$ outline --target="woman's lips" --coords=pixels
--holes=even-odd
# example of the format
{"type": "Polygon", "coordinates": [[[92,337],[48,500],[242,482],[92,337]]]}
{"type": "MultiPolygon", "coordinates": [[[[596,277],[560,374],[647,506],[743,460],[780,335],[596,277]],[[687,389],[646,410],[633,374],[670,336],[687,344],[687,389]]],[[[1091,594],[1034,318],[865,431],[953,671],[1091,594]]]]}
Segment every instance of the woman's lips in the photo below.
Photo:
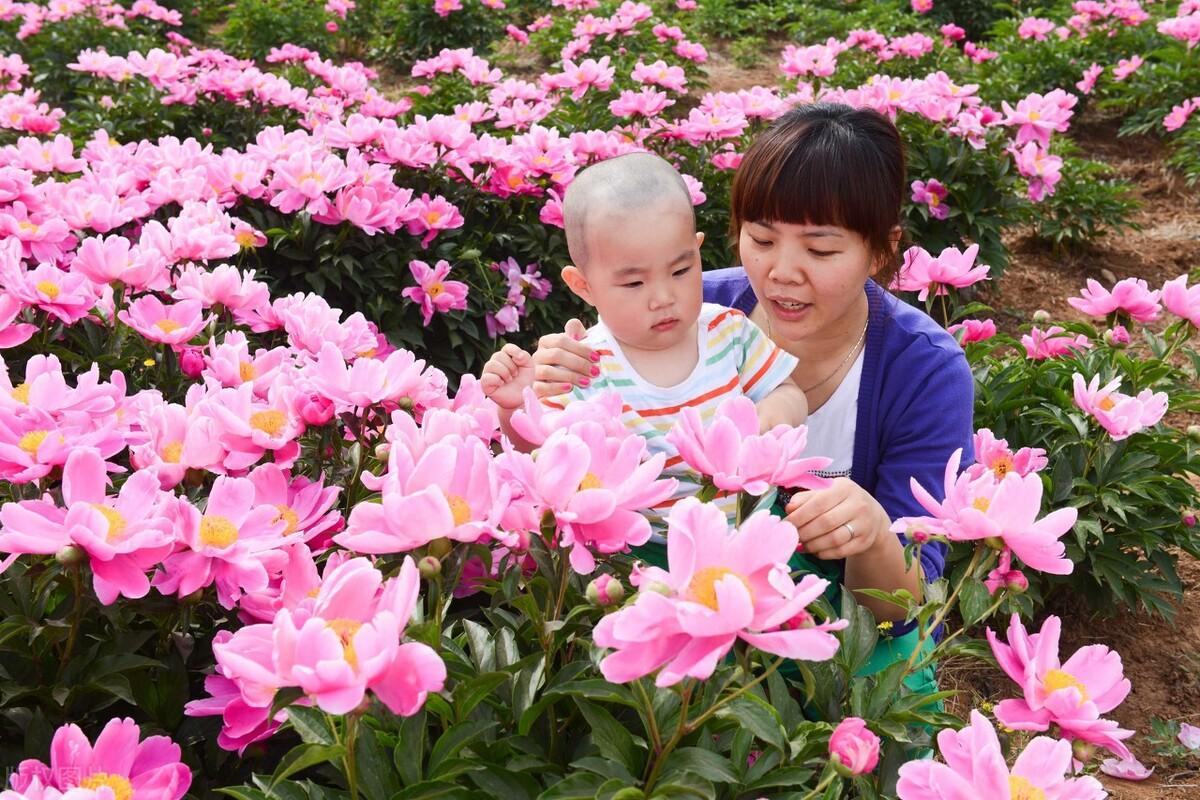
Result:
{"type": "Polygon", "coordinates": [[[805,317],[807,313],[811,308],[811,304],[793,301],[781,301],[777,299],[769,299],[774,315],[778,318],[784,321],[797,321],[805,317]]]}

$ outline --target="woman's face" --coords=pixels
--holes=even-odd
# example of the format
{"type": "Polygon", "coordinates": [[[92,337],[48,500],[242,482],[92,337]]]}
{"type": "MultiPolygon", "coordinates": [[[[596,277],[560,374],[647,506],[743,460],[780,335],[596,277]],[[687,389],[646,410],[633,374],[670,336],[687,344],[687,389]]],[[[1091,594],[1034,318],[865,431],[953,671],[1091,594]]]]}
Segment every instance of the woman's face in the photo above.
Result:
{"type": "Polygon", "coordinates": [[[770,322],[772,336],[791,341],[799,341],[820,332],[835,333],[842,326],[837,324],[852,316],[863,297],[863,283],[878,270],[866,242],[858,233],[836,226],[765,222],[745,222],[740,228],[739,253],[751,284],[770,322]]]}

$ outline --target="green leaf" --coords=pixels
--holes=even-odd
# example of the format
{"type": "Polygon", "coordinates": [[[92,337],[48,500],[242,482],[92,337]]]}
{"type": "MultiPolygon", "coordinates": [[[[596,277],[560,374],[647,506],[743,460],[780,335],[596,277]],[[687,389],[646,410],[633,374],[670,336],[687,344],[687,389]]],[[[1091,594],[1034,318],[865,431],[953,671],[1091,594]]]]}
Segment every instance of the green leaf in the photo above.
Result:
{"type": "Polygon", "coordinates": [[[340,759],[346,754],[344,748],[340,745],[301,744],[289,751],[280,761],[270,780],[269,788],[273,789],[278,783],[296,773],[308,768],[340,759]]]}
{"type": "Polygon", "coordinates": [[[728,759],[716,753],[696,747],[677,748],[669,757],[663,770],[664,782],[668,775],[685,772],[694,774],[718,783],[734,784],[738,783],[738,776],[728,759]]]}
{"type": "Polygon", "coordinates": [[[335,741],[335,736],[329,725],[328,719],[325,713],[317,708],[306,706],[290,706],[288,710],[288,721],[291,726],[299,735],[302,741],[309,744],[332,745],[335,741]]]}
{"type": "Polygon", "coordinates": [[[604,777],[591,773],[585,772],[581,773],[573,773],[544,791],[538,795],[537,800],[593,800],[600,787],[605,781],[604,777]]]}
{"type": "Polygon", "coordinates": [[[280,711],[287,708],[296,700],[304,696],[303,690],[298,687],[292,686],[277,690],[272,702],[270,710],[270,716],[273,717],[280,711]]]}
{"type": "Polygon", "coordinates": [[[488,672],[477,676],[467,683],[456,688],[454,694],[456,710],[460,721],[464,719],[499,686],[509,680],[509,674],[504,672],[488,672]]]}
{"type": "Polygon", "coordinates": [[[269,795],[255,788],[244,786],[226,787],[216,788],[214,791],[239,800],[269,800],[269,795]]]}
{"type": "Polygon", "coordinates": [[[605,709],[580,697],[573,697],[574,701],[589,724],[593,742],[603,756],[619,762],[631,773],[640,774],[641,765],[634,740],[630,732],[605,709]]]}
{"type": "Polygon", "coordinates": [[[392,761],[390,749],[380,741],[381,733],[360,722],[355,748],[356,766],[359,779],[359,787],[369,800],[388,800],[402,789],[402,784],[398,773],[392,761]]]}
{"type": "Polygon", "coordinates": [[[962,587],[958,601],[959,610],[965,627],[969,627],[982,619],[991,602],[991,598],[985,585],[980,581],[969,577],[962,587]]]}
{"type": "Polygon", "coordinates": [[[734,720],[749,731],[756,737],[783,752],[786,748],[785,732],[778,714],[766,701],[754,694],[748,694],[728,704],[717,713],[718,717],[734,720]]]}
{"type": "Polygon", "coordinates": [[[470,798],[470,792],[462,787],[449,783],[437,781],[424,781],[408,787],[393,796],[391,800],[456,800],[470,798]]]}
{"type": "Polygon", "coordinates": [[[456,755],[465,747],[498,725],[497,721],[467,721],[450,727],[434,742],[429,761],[429,775],[435,779],[440,777],[439,768],[446,760],[456,755]]]}

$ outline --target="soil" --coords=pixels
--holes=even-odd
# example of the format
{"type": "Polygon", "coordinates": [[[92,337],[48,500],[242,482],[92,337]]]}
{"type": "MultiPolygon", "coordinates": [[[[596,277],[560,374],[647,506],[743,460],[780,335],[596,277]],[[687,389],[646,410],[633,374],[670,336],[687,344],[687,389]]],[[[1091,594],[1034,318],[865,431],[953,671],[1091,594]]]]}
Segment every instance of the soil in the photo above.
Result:
{"type": "MultiPolygon", "coordinates": [[[[1006,240],[1013,258],[1003,277],[988,288],[983,299],[997,311],[997,323],[1010,328],[1028,321],[1035,310],[1044,309],[1057,319],[1083,319],[1067,302],[1092,277],[1107,285],[1126,277],[1143,277],[1151,286],[1200,269],[1200,187],[1190,187],[1165,167],[1165,147],[1154,136],[1119,137],[1117,121],[1085,116],[1074,120],[1069,134],[1087,157],[1108,163],[1119,177],[1129,182],[1140,207],[1131,217],[1138,229],[1103,236],[1082,252],[1058,252],[1026,231],[1016,230],[1006,240]]],[[[1131,782],[1100,776],[1113,799],[1119,800],[1200,799],[1200,757],[1186,770],[1156,760],[1146,737],[1152,716],[1200,725],[1200,563],[1184,554],[1179,559],[1186,594],[1173,624],[1144,614],[1123,611],[1106,618],[1094,618],[1081,609],[1059,609],[1065,621],[1061,651],[1065,657],[1084,644],[1101,643],[1120,651],[1133,691],[1113,715],[1125,727],[1138,732],[1128,743],[1136,755],[1156,772],[1145,782],[1131,782]]],[[[947,663],[941,670],[943,688],[961,691],[950,706],[963,714],[982,703],[1014,696],[1014,685],[1000,670],[977,664],[947,663]]],[[[778,77],[772,57],[765,53],[761,65],[745,70],[715,48],[707,65],[709,90],[732,91],[757,84],[774,85],[778,77]]]]}

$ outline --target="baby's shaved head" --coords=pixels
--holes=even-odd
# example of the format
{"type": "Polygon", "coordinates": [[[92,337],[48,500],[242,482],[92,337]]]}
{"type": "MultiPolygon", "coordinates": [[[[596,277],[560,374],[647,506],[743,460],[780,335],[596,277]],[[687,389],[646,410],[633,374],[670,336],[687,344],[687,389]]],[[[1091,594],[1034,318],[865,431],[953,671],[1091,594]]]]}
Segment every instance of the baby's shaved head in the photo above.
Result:
{"type": "Polygon", "coordinates": [[[599,162],[581,171],[567,188],[562,207],[568,250],[576,267],[584,269],[588,258],[588,226],[606,218],[624,216],[641,211],[652,205],[670,203],[672,211],[688,215],[694,221],[694,213],[687,185],[671,164],[659,156],[646,152],[636,152],[599,162]]]}

